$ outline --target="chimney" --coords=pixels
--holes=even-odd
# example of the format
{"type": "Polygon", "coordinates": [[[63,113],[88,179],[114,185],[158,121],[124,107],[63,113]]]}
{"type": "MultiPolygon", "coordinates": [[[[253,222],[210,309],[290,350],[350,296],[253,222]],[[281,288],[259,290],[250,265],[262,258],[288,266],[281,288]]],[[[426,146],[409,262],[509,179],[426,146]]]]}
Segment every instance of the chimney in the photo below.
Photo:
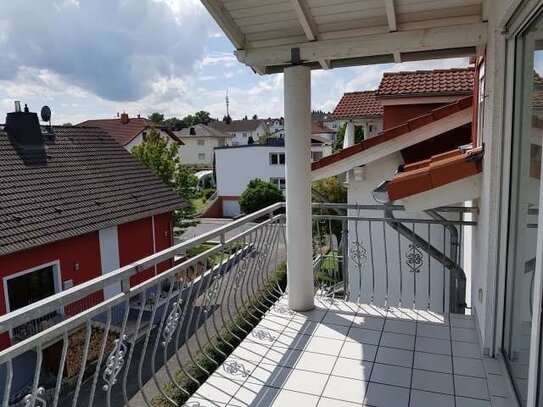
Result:
{"type": "Polygon", "coordinates": [[[121,125],[122,124],[127,124],[129,121],[129,117],[127,113],[123,112],[120,116],[121,125]]]}
{"type": "Polygon", "coordinates": [[[6,119],[6,129],[12,141],[24,149],[34,149],[43,147],[43,139],[38,117],[37,113],[29,111],[28,107],[25,103],[24,111],[21,111],[20,102],[16,101],[15,104],[15,111],[7,114],[6,119]]]}
{"type": "Polygon", "coordinates": [[[196,135],[196,132],[194,127],[190,127],[189,131],[189,135],[193,136],[196,135]]]}

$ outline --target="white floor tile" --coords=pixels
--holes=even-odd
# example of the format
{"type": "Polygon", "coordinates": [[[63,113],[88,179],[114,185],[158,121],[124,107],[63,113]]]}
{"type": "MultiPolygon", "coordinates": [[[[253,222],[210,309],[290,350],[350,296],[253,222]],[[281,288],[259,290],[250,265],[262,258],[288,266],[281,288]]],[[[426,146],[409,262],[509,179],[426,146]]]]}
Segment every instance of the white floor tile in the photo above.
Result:
{"type": "Polygon", "coordinates": [[[422,323],[426,323],[439,325],[444,326],[449,326],[449,319],[448,315],[445,315],[441,313],[430,311],[419,310],[417,313],[417,320],[422,323]]]}
{"type": "Polygon", "coordinates": [[[353,318],[352,324],[354,327],[367,329],[381,331],[383,328],[385,322],[385,318],[377,317],[358,315],[353,318]]]}
{"type": "Polygon", "coordinates": [[[436,325],[438,324],[421,323],[419,322],[417,326],[417,336],[427,337],[439,339],[443,339],[447,340],[450,339],[450,329],[448,326],[436,325]]]}
{"type": "MultiPolygon", "coordinates": [[[[257,364],[252,362],[241,360],[231,356],[216,370],[216,375],[224,377],[232,380],[239,381],[245,381],[252,371],[256,368],[257,364]]],[[[210,378],[213,378],[215,375],[214,375],[210,378]]]]}
{"type": "Polygon", "coordinates": [[[394,365],[411,368],[413,365],[413,351],[409,350],[385,347],[381,346],[378,350],[376,358],[377,363],[394,365]]]}
{"type": "Polygon", "coordinates": [[[302,350],[291,349],[279,347],[271,347],[260,363],[275,364],[286,367],[293,367],[298,361],[302,354],[302,350]]]}
{"type": "Polygon", "coordinates": [[[360,343],[365,343],[374,345],[378,345],[381,336],[381,332],[379,331],[361,328],[357,328],[353,326],[349,331],[346,340],[348,341],[360,343]]]}
{"type": "Polygon", "coordinates": [[[293,319],[297,321],[306,321],[321,322],[324,317],[328,311],[326,310],[328,309],[322,309],[316,308],[312,310],[305,312],[300,312],[295,314],[293,319]]]}
{"type": "MultiPolygon", "coordinates": [[[[457,396],[456,399],[456,406],[459,407],[491,407],[491,403],[490,402],[485,400],[477,399],[462,397],[457,396]]],[[[511,404],[507,406],[511,407],[511,404]]]]}
{"type": "Polygon", "coordinates": [[[365,381],[369,381],[373,365],[373,362],[363,361],[352,359],[342,358],[338,358],[332,371],[332,375],[337,376],[346,377],[358,380],[365,381]]]}
{"type": "Polygon", "coordinates": [[[342,400],[327,398],[322,397],[319,402],[317,407],[356,407],[361,406],[358,404],[349,402],[342,400]]]}
{"type": "Polygon", "coordinates": [[[483,363],[486,373],[488,374],[503,375],[504,373],[502,369],[502,365],[500,361],[497,359],[488,357],[484,357],[483,359],[483,363]]]}
{"type": "Polygon", "coordinates": [[[382,346],[396,348],[400,349],[413,350],[415,345],[415,336],[396,333],[388,332],[383,332],[379,343],[381,347],[382,346]]]}
{"type": "Polygon", "coordinates": [[[321,373],[329,375],[332,371],[337,358],[336,356],[321,354],[309,352],[304,352],[299,359],[295,367],[297,369],[305,370],[313,372],[321,373]]]}
{"type": "Polygon", "coordinates": [[[322,323],[318,325],[313,333],[313,336],[323,337],[332,339],[345,340],[346,335],[349,331],[350,326],[340,325],[334,325],[322,323]]]}
{"type": "Polygon", "coordinates": [[[454,377],[456,394],[472,398],[476,398],[480,399],[489,400],[488,387],[485,379],[455,375],[454,377]]]}
{"type": "Polygon", "coordinates": [[[491,396],[504,397],[509,397],[508,386],[504,377],[503,376],[489,375],[486,377],[487,381],[489,390],[491,396]]]}
{"type": "Polygon", "coordinates": [[[341,357],[346,358],[350,358],[360,360],[370,361],[374,361],[376,357],[378,346],[369,344],[353,342],[345,341],[339,355],[341,357]]]}
{"type": "Polygon", "coordinates": [[[387,313],[387,320],[390,319],[394,319],[410,321],[417,321],[418,317],[417,311],[412,309],[403,308],[389,307],[387,313]]]}
{"type": "Polygon", "coordinates": [[[387,384],[396,386],[409,387],[411,380],[411,370],[412,369],[398,366],[387,365],[375,363],[373,367],[370,379],[371,382],[375,382],[383,384],[387,384]]]}
{"type": "Polygon", "coordinates": [[[451,340],[456,341],[475,343],[479,343],[479,339],[477,331],[475,329],[471,329],[459,327],[451,327],[451,340]]]}
{"type": "Polygon", "coordinates": [[[292,391],[285,390],[281,390],[277,396],[271,407],[290,407],[294,406],[315,407],[319,400],[319,396],[305,394],[292,391]]]}
{"type": "Polygon", "coordinates": [[[448,374],[414,369],[413,372],[412,388],[426,391],[454,395],[453,375],[448,374]]]}
{"type": "Polygon", "coordinates": [[[432,353],[446,355],[451,355],[451,342],[448,340],[439,339],[422,337],[416,337],[416,343],[415,350],[421,352],[432,353]]]}
{"type": "Polygon", "coordinates": [[[361,307],[357,304],[352,302],[346,302],[341,300],[337,300],[333,302],[332,302],[329,307],[329,312],[339,312],[343,314],[347,314],[356,315],[361,307]]]}
{"type": "Polygon", "coordinates": [[[299,370],[294,369],[290,374],[283,387],[284,389],[316,395],[320,396],[324,388],[328,378],[328,376],[323,374],[299,370]]]}
{"type": "Polygon", "coordinates": [[[330,376],[322,395],[324,397],[338,399],[348,401],[359,405],[363,402],[367,386],[367,382],[352,379],[334,376],[330,376]]]}
{"type": "Polygon", "coordinates": [[[451,395],[434,393],[413,389],[411,392],[410,405],[414,407],[455,407],[454,397],[451,395]]]}
{"type": "Polygon", "coordinates": [[[214,401],[209,400],[195,395],[195,396],[192,397],[183,405],[189,407],[196,406],[223,407],[228,406],[231,404],[222,403],[214,401]]]}
{"type": "Polygon", "coordinates": [[[460,342],[452,341],[452,346],[453,356],[461,357],[474,358],[482,358],[481,351],[478,344],[474,343],[460,342]]]}
{"type": "Polygon", "coordinates": [[[416,331],[416,321],[403,320],[387,319],[384,326],[384,331],[410,335],[415,335],[416,331]]]}
{"type": "Polygon", "coordinates": [[[357,314],[353,313],[349,313],[335,312],[329,311],[325,316],[322,321],[322,323],[328,325],[328,324],[337,325],[350,326],[357,314]]]}
{"type": "Polygon", "coordinates": [[[262,345],[257,343],[248,341],[244,341],[237,347],[233,350],[231,357],[233,357],[242,360],[258,363],[262,360],[263,356],[268,352],[269,346],[262,345]]]}
{"type": "Polygon", "coordinates": [[[417,369],[424,370],[433,371],[443,373],[452,374],[452,363],[451,356],[447,355],[443,355],[431,353],[419,352],[415,352],[414,361],[413,367],[417,369]]]}
{"type": "Polygon", "coordinates": [[[450,323],[451,327],[459,327],[466,328],[475,329],[475,321],[473,316],[461,315],[455,314],[451,314],[449,320],[450,318],[450,323]]]}
{"type": "Polygon", "coordinates": [[[491,403],[492,407],[510,407],[516,405],[516,401],[514,401],[510,398],[503,398],[499,397],[491,396],[491,403]]]}
{"type": "Polygon", "coordinates": [[[300,350],[305,348],[312,337],[311,336],[298,334],[293,335],[283,333],[283,334],[279,335],[272,347],[281,347],[295,349],[300,349],[300,350]]]}
{"type": "Polygon", "coordinates": [[[369,383],[364,403],[364,405],[376,407],[404,407],[408,406],[409,400],[409,389],[402,388],[375,383],[369,383]]]}
{"type": "Polygon", "coordinates": [[[271,387],[282,388],[288,378],[293,371],[293,369],[288,368],[275,365],[269,365],[262,363],[252,371],[250,376],[249,376],[244,384],[249,383],[264,385],[271,387]]]}
{"type": "Polygon", "coordinates": [[[319,353],[336,356],[338,356],[343,345],[344,341],[334,339],[317,337],[312,337],[306,345],[305,350],[310,352],[319,353]]]}
{"type": "Polygon", "coordinates": [[[368,304],[360,304],[358,313],[356,314],[359,316],[368,316],[381,317],[383,318],[387,316],[387,311],[385,308],[372,305],[368,304]]]}
{"type": "Polygon", "coordinates": [[[246,383],[243,387],[239,389],[228,405],[238,407],[261,406],[269,406],[273,404],[280,390],[281,389],[264,386],[260,384],[250,383],[246,383]]]}
{"type": "Polygon", "coordinates": [[[471,376],[485,378],[485,373],[483,363],[480,359],[465,358],[453,356],[454,372],[455,374],[465,376],[471,376]]]}
{"type": "Polygon", "coordinates": [[[241,387],[241,384],[225,378],[217,376],[213,376],[204,383],[197,391],[193,397],[201,398],[221,403],[228,403],[231,399],[241,387]]]}

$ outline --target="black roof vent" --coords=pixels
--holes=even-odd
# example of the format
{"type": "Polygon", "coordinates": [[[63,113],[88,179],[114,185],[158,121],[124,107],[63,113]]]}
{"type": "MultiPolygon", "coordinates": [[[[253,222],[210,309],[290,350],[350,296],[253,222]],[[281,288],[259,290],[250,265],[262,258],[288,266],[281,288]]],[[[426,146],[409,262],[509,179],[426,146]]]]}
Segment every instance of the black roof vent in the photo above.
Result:
{"type": "Polygon", "coordinates": [[[194,127],[190,127],[189,131],[189,135],[193,136],[196,135],[196,132],[194,127]]]}

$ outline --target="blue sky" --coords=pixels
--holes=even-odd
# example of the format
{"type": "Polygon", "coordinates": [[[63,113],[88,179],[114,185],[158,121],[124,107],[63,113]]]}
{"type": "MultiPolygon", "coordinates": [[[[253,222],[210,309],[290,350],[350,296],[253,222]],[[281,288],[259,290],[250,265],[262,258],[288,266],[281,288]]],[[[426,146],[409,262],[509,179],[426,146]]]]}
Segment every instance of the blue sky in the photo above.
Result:
{"type": "MultiPolygon", "coordinates": [[[[283,115],[282,75],[260,76],[235,60],[232,46],[198,0],[40,0],[24,1],[0,0],[0,112],[0,123],[4,120],[5,114],[13,109],[13,100],[20,100],[36,112],[46,103],[53,109],[53,123],[77,123],[86,119],[114,117],[118,111],[145,116],[156,110],[168,116],[181,116],[205,109],[217,118],[225,114],[225,91],[229,90],[231,114],[235,118],[256,114],[260,117],[283,115]]],[[[344,91],[372,89],[378,85],[383,72],[389,71],[457,67],[467,66],[467,59],[454,59],[401,64],[380,65],[313,72],[312,101],[314,109],[332,110],[344,91]]]]}

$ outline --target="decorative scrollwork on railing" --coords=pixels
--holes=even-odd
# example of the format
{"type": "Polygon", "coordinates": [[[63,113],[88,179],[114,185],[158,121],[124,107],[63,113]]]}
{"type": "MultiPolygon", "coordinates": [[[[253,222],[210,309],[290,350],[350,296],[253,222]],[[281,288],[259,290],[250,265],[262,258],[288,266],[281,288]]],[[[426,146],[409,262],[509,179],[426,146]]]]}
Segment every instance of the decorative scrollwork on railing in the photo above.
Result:
{"type": "Polygon", "coordinates": [[[220,287],[219,284],[219,280],[217,275],[216,274],[213,278],[213,282],[212,283],[206,292],[204,302],[204,311],[206,312],[210,310],[212,305],[215,304],[218,297],[220,287]]]}
{"type": "Polygon", "coordinates": [[[44,395],[45,397],[45,391],[44,387],[38,387],[36,391],[36,394],[34,398],[32,394],[30,394],[26,395],[23,399],[24,407],[31,407],[35,406],[46,407],[47,404],[43,397],[44,395]],[[39,403],[41,404],[36,404],[39,403]]]}
{"type": "Polygon", "coordinates": [[[114,343],[114,347],[111,352],[107,359],[105,369],[102,378],[107,383],[103,386],[103,390],[106,391],[111,388],[116,384],[118,375],[122,369],[124,365],[125,359],[127,352],[127,347],[125,343],[127,339],[127,335],[123,335],[122,337],[115,340],[114,343]]]}
{"type": "Polygon", "coordinates": [[[176,301],[173,308],[168,317],[165,323],[162,336],[163,334],[164,341],[161,343],[164,347],[168,345],[172,339],[175,331],[177,327],[182,313],[182,309],[181,305],[183,301],[181,298],[180,300],[176,301]]]}
{"type": "Polygon", "coordinates": [[[183,405],[183,407],[205,407],[205,405],[200,403],[199,401],[191,401],[193,402],[188,402],[183,405]]]}
{"type": "Polygon", "coordinates": [[[236,291],[239,287],[240,287],[246,272],[248,268],[248,262],[246,258],[244,257],[240,262],[239,267],[238,267],[234,276],[234,287],[236,291]]]}
{"type": "Polygon", "coordinates": [[[249,371],[240,361],[232,359],[228,359],[230,360],[225,361],[223,365],[223,368],[226,373],[236,376],[248,377],[250,373],[250,369],[249,371]]]}
{"type": "Polygon", "coordinates": [[[272,342],[274,341],[274,339],[270,332],[266,330],[262,329],[258,330],[254,330],[252,333],[253,336],[259,340],[263,341],[272,342]]]}
{"type": "Polygon", "coordinates": [[[409,268],[409,272],[414,273],[419,273],[420,269],[423,264],[423,254],[420,250],[419,246],[414,244],[410,244],[407,252],[406,253],[406,259],[407,257],[406,263],[409,268]]]}
{"type": "Polygon", "coordinates": [[[350,250],[350,258],[359,269],[364,269],[366,261],[367,261],[367,251],[361,242],[356,242],[350,250]]]}

